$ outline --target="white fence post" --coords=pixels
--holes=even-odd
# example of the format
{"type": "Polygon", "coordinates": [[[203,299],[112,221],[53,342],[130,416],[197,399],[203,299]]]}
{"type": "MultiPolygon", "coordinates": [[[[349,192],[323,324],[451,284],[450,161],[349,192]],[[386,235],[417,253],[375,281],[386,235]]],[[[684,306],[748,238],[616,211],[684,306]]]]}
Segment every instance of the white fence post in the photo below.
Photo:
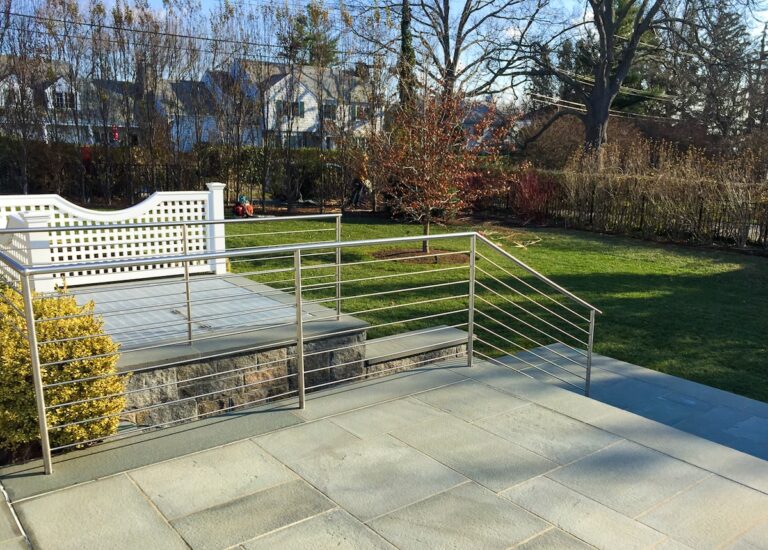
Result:
{"type": "MultiPolygon", "coordinates": [[[[226,186],[224,183],[210,182],[206,184],[209,191],[209,195],[207,213],[207,220],[211,221],[224,220],[225,216],[224,199],[224,190],[226,186]]],[[[226,248],[225,239],[225,228],[223,223],[213,223],[208,226],[209,252],[224,252],[226,248]]],[[[226,274],[227,270],[226,262],[226,258],[219,258],[211,261],[211,269],[215,274],[220,275],[226,274]]]]}
{"type": "MultiPolygon", "coordinates": [[[[48,231],[35,231],[33,232],[23,233],[22,241],[26,250],[26,258],[24,263],[29,266],[38,266],[51,263],[50,238],[48,231]]],[[[36,229],[47,228],[51,216],[49,212],[26,211],[13,216],[18,216],[20,223],[12,224],[23,229],[36,229]]],[[[55,288],[55,280],[53,275],[47,274],[45,275],[35,275],[31,282],[32,289],[36,292],[53,292],[55,288]]]]}

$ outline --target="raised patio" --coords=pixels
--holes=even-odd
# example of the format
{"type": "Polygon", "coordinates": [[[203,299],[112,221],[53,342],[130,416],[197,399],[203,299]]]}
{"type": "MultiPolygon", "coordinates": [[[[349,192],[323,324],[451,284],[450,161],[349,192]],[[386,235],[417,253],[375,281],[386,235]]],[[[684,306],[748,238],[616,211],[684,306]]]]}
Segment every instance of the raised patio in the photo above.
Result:
{"type": "MultiPolygon", "coordinates": [[[[55,457],[55,474],[43,476],[37,463],[3,469],[1,478],[26,536],[35,548],[393,548],[765,548],[768,543],[768,462],[502,367],[479,359],[470,369],[463,358],[308,395],[308,407],[300,411],[292,400],[211,419],[55,457]]],[[[639,376],[644,369],[596,356],[595,384],[613,377],[618,384],[639,376]]],[[[24,538],[5,509],[0,534],[0,548],[25,547],[24,538]]],[[[722,398],[768,423],[768,406],[721,392],[722,398]]],[[[668,377],[667,394],[696,390],[696,384],[668,377]]]]}

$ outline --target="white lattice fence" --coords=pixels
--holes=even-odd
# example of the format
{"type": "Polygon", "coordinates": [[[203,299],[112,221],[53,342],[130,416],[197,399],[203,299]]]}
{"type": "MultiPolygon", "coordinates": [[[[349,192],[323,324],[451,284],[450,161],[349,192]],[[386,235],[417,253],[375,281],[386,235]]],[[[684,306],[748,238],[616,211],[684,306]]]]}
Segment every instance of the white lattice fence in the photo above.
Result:
{"type": "MultiPolygon", "coordinates": [[[[21,239],[18,234],[0,239],[0,246],[6,254],[26,265],[91,263],[130,258],[175,256],[185,254],[182,225],[166,226],[130,227],[131,224],[152,224],[220,220],[224,218],[223,184],[209,182],[208,191],[192,192],[158,192],[133,207],[121,211],[99,212],[79,207],[57,195],[0,196],[0,228],[24,228],[45,227],[47,231],[26,233],[21,239]]],[[[34,280],[37,291],[52,291],[57,284],[72,286],[183,274],[183,266],[179,263],[154,262],[150,265],[92,270],[71,270],[34,280]]],[[[224,230],[222,224],[187,224],[186,252],[191,254],[224,250],[224,230]]],[[[224,261],[193,262],[190,267],[192,273],[211,272],[222,273],[225,269],[224,261]]]]}

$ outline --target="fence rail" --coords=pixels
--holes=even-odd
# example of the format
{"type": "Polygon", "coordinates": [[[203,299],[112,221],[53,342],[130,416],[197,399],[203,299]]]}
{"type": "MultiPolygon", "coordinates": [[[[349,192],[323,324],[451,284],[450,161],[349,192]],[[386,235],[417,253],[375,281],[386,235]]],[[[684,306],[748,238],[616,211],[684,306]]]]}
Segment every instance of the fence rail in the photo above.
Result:
{"type": "Polygon", "coordinates": [[[257,247],[236,247],[221,251],[30,266],[0,255],[0,259],[17,272],[22,286],[2,296],[25,318],[21,325],[29,347],[45,472],[52,472],[52,453],[129,436],[275,400],[293,397],[304,408],[308,392],[347,382],[376,377],[425,364],[446,356],[484,359],[531,378],[551,378],[589,392],[596,308],[475,232],[423,236],[343,241],[337,224],[333,241],[257,247]],[[50,294],[34,293],[33,277],[68,271],[130,268],[159,262],[186,265],[224,259],[231,267],[228,273],[178,276],[50,294]],[[57,323],[90,320],[90,332],[74,335],[56,331],[57,323]],[[418,252],[424,239],[441,245],[426,264],[418,252]],[[66,305],[72,301],[94,300],[95,313],[66,305]],[[86,341],[98,343],[92,347],[82,345],[86,341]]]}
{"type": "Polygon", "coordinates": [[[729,247],[749,247],[768,248],[768,191],[765,184],[735,185],[730,188],[708,189],[706,193],[690,186],[666,188],[660,185],[653,190],[644,185],[644,178],[611,174],[595,175],[540,171],[530,178],[512,187],[483,207],[509,213],[524,219],[565,225],[574,228],[707,245],[716,244],[729,247]],[[577,181],[566,181],[573,176],[577,181]]]}

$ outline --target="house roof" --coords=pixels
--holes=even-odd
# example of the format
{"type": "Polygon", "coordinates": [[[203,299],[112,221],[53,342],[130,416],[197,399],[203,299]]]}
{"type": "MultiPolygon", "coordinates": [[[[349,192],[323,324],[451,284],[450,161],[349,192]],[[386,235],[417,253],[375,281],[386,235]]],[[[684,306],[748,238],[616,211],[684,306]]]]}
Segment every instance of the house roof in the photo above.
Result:
{"type": "Polygon", "coordinates": [[[317,97],[330,98],[354,102],[366,102],[365,80],[348,69],[330,67],[322,68],[308,65],[293,67],[280,63],[244,60],[238,60],[237,65],[251,83],[257,83],[267,89],[277,84],[292,74],[317,97]]]}
{"type": "Polygon", "coordinates": [[[197,81],[163,81],[158,92],[161,102],[168,106],[179,110],[184,114],[212,114],[215,110],[215,100],[212,93],[204,83],[197,81]]]}

